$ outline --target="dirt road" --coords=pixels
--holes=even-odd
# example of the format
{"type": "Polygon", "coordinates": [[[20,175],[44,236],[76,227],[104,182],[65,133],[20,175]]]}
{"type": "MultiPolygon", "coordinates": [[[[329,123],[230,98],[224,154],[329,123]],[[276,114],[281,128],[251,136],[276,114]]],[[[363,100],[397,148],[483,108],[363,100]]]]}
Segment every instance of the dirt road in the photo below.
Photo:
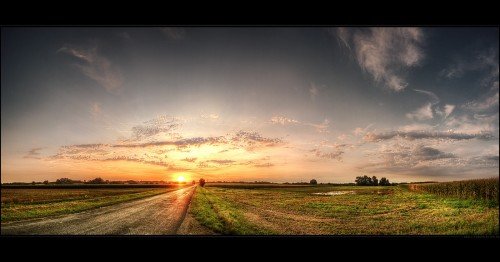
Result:
{"type": "Polygon", "coordinates": [[[1,230],[1,235],[62,235],[66,234],[75,235],[125,235],[129,234],[146,235],[175,235],[183,220],[195,188],[195,186],[189,187],[169,192],[148,198],[143,199],[96,209],[74,214],[39,220],[14,222],[2,225],[1,230]]]}

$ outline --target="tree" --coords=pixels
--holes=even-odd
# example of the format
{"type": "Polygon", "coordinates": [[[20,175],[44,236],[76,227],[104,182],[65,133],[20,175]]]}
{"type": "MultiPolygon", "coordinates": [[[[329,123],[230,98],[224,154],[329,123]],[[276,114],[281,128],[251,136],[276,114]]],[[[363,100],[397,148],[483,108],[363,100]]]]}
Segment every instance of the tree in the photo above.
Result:
{"type": "Polygon", "coordinates": [[[203,187],[204,187],[205,183],[205,179],[201,178],[199,181],[200,186],[203,187]]]}
{"type": "Polygon", "coordinates": [[[377,186],[378,186],[379,183],[377,178],[375,177],[377,176],[373,176],[372,179],[372,185],[377,186]]]}
{"type": "Polygon", "coordinates": [[[361,177],[361,176],[356,177],[355,181],[356,183],[356,185],[364,186],[368,186],[373,184],[372,178],[369,177],[365,175],[361,177]]]}
{"type": "Polygon", "coordinates": [[[67,178],[61,178],[56,180],[56,184],[71,184],[73,181],[71,179],[67,178]]]}
{"type": "Polygon", "coordinates": [[[46,185],[50,183],[48,182],[50,181],[46,180],[42,183],[46,185]]]}
{"type": "Polygon", "coordinates": [[[90,180],[87,182],[90,184],[104,184],[105,182],[103,179],[99,177],[100,178],[94,178],[96,179],[90,180]]]}
{"type": "Polygon", "coordinates": [[[317,181],[315,179],[311,179],[313,180],[310,180],[310,184],[313,185],[317,185],[317,181]]]}
{"type": "Polygon", "coordinates": [[[379,185],[384,186],[389,186],[390,184],[389,180],[387,178],[383,177],[380,179],[379,185]]]}
{"type": "Polygon", "coordinates": [[[196,185],[194,184],[196,183],[194,179],[192,182],[192,185],[196,185]]]}

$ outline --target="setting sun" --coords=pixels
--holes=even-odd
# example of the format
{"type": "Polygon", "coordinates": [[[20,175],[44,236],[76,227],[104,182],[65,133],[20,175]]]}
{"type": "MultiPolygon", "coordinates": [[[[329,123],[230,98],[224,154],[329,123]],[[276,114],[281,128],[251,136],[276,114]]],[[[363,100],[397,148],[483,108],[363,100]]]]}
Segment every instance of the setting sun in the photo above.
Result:
{"type": "Polygon", "coordinates": [[[178,176],[177,179],[178,182],[185,182],[186,181],[185,177],[181,175],[182,176],[178,176]]]}

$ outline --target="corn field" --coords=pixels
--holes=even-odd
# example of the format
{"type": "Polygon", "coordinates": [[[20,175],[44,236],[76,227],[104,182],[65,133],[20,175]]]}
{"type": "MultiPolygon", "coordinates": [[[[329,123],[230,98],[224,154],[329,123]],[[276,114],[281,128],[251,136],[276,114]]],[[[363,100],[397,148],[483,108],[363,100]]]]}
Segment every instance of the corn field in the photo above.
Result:
{"type": "Polygon", "coordinates": [[[421,191],[436,194],[442,196],[451,196],[463,198],[467,198],[491,200],[498,204],[499,198],[499,177],[495,178],[481,179],[437,183],[415,184],[408,185],[408,189],[415,191],[421,191]]]}

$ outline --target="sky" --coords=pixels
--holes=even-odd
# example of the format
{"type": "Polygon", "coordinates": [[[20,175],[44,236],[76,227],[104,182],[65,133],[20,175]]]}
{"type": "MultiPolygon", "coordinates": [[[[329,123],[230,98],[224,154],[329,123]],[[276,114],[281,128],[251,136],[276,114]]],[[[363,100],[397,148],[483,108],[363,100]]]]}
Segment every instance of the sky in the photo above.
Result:
{"type": "Polygon", "coordinates": [[[53,181],[62,177],[83,180],[99,177],[110,180],[176,180],[180,175],[189,180],[298,182],[315,179],[319,182],[353,182],[356,176],[367,175],[387,178],[392,182],[461,180],[499,176],[499,28],[379,27],[134,27],[57,27],[43,28],[3,27],[1,33],[1,182],[53,181]]]}

